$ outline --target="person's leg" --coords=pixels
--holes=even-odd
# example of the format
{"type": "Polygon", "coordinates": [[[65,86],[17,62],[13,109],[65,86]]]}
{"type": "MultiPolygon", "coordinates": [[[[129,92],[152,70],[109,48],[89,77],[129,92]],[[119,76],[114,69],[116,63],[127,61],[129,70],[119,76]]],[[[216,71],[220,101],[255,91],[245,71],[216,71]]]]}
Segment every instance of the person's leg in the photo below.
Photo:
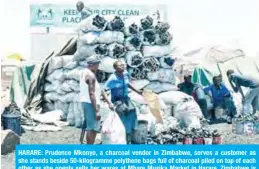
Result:
{"type": "Polygon", "coordinates": [[[222,104],[222,108],[226,111],[228,118],[227,116],[227,121],[228,123],[232,123],[232,118],[233,118],[235,114],[235,109],[236,111],[234,104],[234,103],[231,97],[225,97],[223,100],[222,104]]]}
{"type": "Polygon", "coordinates": [[[250,90],[245,96],[243,106],[243,114],[247,114],[250,110],[250,108],[252,105],[252,103],[257,96],[258,96],[259,88],[258,86],[257,88],[251,89],[250,90]]]}
{"type": "Polygon", "coordinates": [[[208,119],[209,118],[208,111],[207,103],[206,99],[200,99],[197,101],[200,108],[205,118],[208,119]]]}
{"type": "Polygon", "coordinates": [[[86,138],[87,140],[87,144],[94,144],[97,132],[100,130],[100,121],[97,121],[95,117],[95,112],[93,107],[92,104],[88,103],[83,103],[84,107],[84,111],[87,122],[87,134],[86,138]]]}
{"type": "Polygon", "coordinates": [[[259,96],[256,96],[253,101],[252,104],[253,110],[253,114],[255,114],[257,110],[258,112],[259,110],[259,96]]]}
{"type": "Polygon", "coordinates": [[[128,115],[122,114],[124,115],[119,115],[120,118],[125,128],[126,134],[126,140],[127,144],[130,144],[131,142],[131,134],[129,122],[127,116],[128,115]]]}

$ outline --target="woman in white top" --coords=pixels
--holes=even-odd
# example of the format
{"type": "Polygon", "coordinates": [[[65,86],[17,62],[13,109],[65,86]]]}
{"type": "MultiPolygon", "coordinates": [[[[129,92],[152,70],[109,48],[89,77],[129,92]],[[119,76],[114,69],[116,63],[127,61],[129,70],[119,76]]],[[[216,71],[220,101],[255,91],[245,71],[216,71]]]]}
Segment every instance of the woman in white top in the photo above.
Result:
{"type": "Polygon", "coordinates": [[[87,133],[87,144],[94,144],[97,132],[99,132],[100,128],[100,120],[101,118],[99,113],[101,94],[104,98],[108,103],[110,108],[112,109],[113,107],[112,103],[109,100],[107,96],[103,91],[100,86],[96,78],[95,73],[97,72],[99,65],[100,61],[98,55],[95,55],[88,58],[87,57],[88,68],[81,74],[80,81],[80,100],[82,103],[83,108],[86,121],[87,133]]]}

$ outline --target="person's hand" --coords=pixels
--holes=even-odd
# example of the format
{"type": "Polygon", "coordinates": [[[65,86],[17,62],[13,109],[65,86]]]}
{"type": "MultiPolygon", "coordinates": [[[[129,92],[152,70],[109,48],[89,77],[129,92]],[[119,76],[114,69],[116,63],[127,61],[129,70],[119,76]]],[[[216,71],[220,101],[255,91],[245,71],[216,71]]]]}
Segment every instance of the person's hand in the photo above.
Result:
{"type": "Polygon", "coordinates": [[[109,103],[109,106],[110,110],[114,111],[114,105],[111,103],[109,103]]]}
{"type": "Polygon", "coordinates": [[[98,122],[101,118],[100,113],[98,112],[96,112],[96,119],[98,122]]]}

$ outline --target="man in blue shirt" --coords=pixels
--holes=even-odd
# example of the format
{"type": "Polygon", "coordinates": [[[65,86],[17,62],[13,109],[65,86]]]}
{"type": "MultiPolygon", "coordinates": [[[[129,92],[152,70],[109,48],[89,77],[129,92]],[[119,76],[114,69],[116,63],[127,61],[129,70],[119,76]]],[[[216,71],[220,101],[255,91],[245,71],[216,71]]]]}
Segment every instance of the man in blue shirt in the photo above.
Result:
{"type": "Polygon", "coordinates": [[[227,121],[228,123],[232,123],[232,119],[233,117],[236,113],[236,108],[232,99],[230,92],[222,82],[221,77],[219,76],[214,76],[213,79],[213,85],[210,86],[204,89],[204,92],[208,95],[209,95],[213,103],[213,105],[214,109],[218,107],[225,109],[228,115],[227,121]]]}
{"type": "MultiPolygon", "coordinates": [[[[122,102],[126,103],[134,107],[134,106],[130,100],[129,95],[128,97],[129,89],[129,88],[141,95],[143,91],[138,90],[131,84],[130,79],[129,73],[125,71],[125,67],[124,63],[120,61],[115,61],[113,67],[114,65],[115,72],[109,78],[105,84],[104,87],[105,90],[110,90],[111,92],[111,100],[113,104],[118,105],[115,103],[122,102]]],[[[131,143],[131,137],[136,128],[137,120],[137,115],[135,109],[135,108],[129,112],[119,113],[119,115],[125,127],[126,131],[127,139],[126,137],[127,143],[131,143]]]]}
{"type": "Polygon", "coordinates": [[[253,108],[253,113],[257,113],[256,112],[259,108],[259,86],[259,80],[251,77],[238,74],[237,74],[232,70],[228,70],[227,73],[228,78],[230,83],[232,87],[235,92],[240,92],[243,98],[243,114],[249,112],[251,105],[253,108]],[[249,88],[249,90],[247,94],[245,96],[244,94],[241,87],[245,87],[249,88]]]}
{"type": "Polygon", "coordinates": [[[81,13],[81,20],[88,18],[91,14],[92,12],[90,8],[85,7],[84,3],[82,1],[78,1],[76,5],[77,10],[81,13]]]}

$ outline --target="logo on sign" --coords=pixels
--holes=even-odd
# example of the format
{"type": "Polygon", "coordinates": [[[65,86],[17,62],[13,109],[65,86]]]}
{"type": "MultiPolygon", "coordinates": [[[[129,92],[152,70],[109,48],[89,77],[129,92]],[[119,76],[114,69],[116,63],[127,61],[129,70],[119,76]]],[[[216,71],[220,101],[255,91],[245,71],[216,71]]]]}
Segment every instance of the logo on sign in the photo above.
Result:
{"type": "Polygon", "coordinates": [[[54,14],[52,9],[48,8],[44,8],[42,9],[38,9],[36,14],[37,16],[37,21],[35,22],[40,23],[49,24],[53,23],[53,16],[54,14]]]}

